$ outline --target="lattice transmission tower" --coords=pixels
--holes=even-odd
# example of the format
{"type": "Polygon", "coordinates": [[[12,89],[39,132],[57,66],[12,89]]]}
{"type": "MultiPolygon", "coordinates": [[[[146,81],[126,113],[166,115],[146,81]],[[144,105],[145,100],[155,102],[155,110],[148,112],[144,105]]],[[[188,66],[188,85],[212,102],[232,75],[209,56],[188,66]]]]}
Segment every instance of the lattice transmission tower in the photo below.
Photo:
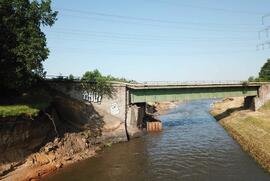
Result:
{"type": "Polygon", "coordinates": [[[263,15],[262,18],[262,25],[265,26],[263,29],[258,32],[258,38],[260,42],[261,43],[257,44],[257,47],[256,45],[257,50],[263,50],[267,48],[270,48],[270,41],[269,37],[270,29],[269,21],[267,22],[268,18],[270,21],[270,13],[263,15]]]}

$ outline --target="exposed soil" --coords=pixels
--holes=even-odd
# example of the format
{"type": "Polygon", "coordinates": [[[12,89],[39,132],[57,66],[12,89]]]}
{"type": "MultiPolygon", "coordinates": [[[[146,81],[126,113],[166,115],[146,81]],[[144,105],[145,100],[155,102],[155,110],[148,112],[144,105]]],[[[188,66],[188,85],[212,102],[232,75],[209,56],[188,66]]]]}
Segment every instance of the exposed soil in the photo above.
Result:
{"type": "Polygon", "coordinates": [[[125,125],[117,118],[96,108],[92,105],[83,103],[70,98],[59,95],[55,97],[55,101],[51,107],[49,112],[41,114],[34,118],[26,117],[23,120],[21,117],[13,118],[7,117],[0,120],[0,152],[0,180],[7,181],[20,181],[39,180],[43,177],[65,166],[81,160],[89,158],[95,155],[96,151],[107,145],[127,140],[125,129],[125,125]]]}
{"type": "Polygon", "coordinates": [[[11,171],[0,178],[7,181],[19,181],[38,180],[56,170],[62,167],[75,162],[94,156],[96,150],[101,148],[97,145],[93,145],[87,140],[85,135],[78,133],[68,133],[61,139],[57,138],[52,142],[50,142],[40,149],[40,151],[29,156],[27,158],[24,162],[20,163],[17,165],[5,165],[5,167],[9,166],[6,171],[11,171]]]}
{"type": "Polygon", "coordinates": [[[215,103],[211,112],[211,113],[229,133],[242,147],[246,151],[264,168],[270,173],[270,113],[270,109],[266,106],[255,112],[250,110],[243,109],[244,98],[231,98],[229,99],[225,99],[224,101],[215,103]]]}

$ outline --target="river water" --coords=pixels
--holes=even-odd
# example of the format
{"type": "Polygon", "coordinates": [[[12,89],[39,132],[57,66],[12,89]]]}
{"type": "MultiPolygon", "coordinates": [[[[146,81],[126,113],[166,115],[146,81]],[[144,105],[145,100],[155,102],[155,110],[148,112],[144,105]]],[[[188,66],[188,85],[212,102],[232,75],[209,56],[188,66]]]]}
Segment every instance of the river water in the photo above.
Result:
{"type": "Polygon", "coordinates": [[[241,148],[226,132],[216,120],[208,113],[211,104],[214,100],[201,100],[182,104],[165,115],[159,117],[163,122],[164,131],[157,133],[152,133],[126,143],[116,144],[111,147],[105,149],[96,157],[78,163],[65,168],[43,180],[50,181],[147,181],[190,181],[235,181],[263,181],[270,180],[270,176],[245,152],[241,148]]]}

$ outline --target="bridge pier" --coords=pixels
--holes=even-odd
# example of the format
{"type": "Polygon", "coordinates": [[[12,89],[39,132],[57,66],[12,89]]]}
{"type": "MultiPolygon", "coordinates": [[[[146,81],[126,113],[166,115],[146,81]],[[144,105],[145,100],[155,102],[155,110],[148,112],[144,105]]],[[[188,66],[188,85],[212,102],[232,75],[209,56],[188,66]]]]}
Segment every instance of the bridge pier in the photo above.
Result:
{"type": "Polygon", "coordinates": [[[137,105],[136,104],[128,106],[127,114],[126,125],[127,132],[129,139],[136,138],[136,137],[140,137],[143,133],[142,128],[143,120],[145,116],[145,104],[139,104],[137,105]]]}

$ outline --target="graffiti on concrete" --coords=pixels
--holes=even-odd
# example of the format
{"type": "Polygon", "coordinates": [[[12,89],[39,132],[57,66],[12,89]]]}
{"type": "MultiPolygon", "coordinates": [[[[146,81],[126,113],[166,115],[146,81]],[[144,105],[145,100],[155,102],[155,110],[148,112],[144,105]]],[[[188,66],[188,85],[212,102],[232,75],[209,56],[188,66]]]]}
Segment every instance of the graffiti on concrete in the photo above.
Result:
{"type": "Polygon", "coordinates": [[[102,97],[103,96],[101,96],[97,93],[84,91],[83,94],[83,99],[87,101],[97,103],[101,103],[102,97]]]}
{"type": "Polygon", "coordinates": [[[116,103],[112,103],[111,108],[111,113],[112,115],[116,115],[119,114],[120,110],[119,111],[118,104],[116,103]]]}

